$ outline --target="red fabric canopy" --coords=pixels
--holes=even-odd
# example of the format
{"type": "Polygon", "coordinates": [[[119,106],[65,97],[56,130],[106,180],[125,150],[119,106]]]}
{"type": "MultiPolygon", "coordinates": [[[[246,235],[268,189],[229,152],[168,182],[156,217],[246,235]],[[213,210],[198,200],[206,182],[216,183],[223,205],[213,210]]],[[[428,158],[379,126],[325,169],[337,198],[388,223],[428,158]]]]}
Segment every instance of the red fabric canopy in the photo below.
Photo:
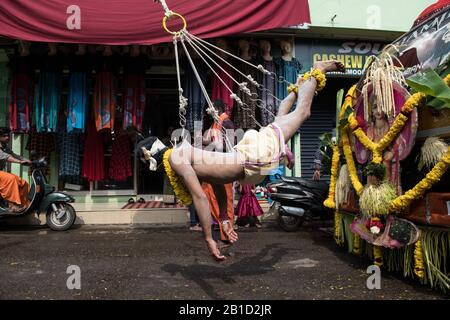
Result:
{"type": "MultiPolygon", "coordinates": [[[[171,37],[162,29],[162,20],[164,13],[162,6],[152,0],[92,0],[0,0],[0,35],[23,40],[48,42],[89,43],[118,45],[131,44],[152,44],[171,41],[171,37]]],[[[308,0],[166,0],[167,4],[171,10],[184,16],[188,24],[188,30],[193,34],[203,38],[216,37],[245,32],[252,32],[271,29],[279,27],[310,23],[308,0]]],[[[169,23],[175,31],[181,24],[174,20],[169,23]]]]}

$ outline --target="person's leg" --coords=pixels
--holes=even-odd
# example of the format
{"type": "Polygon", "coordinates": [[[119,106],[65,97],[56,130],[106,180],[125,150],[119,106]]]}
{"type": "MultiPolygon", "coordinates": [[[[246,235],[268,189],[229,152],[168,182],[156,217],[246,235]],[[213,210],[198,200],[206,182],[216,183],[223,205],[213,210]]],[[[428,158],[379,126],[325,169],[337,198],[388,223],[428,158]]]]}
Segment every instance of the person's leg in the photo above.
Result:
{"type": "Polygon", "coordinates": [[[28,184],[24,180],[23,183],[21,178],[9,173],[0,170],[0,194],[4,200],[20,206],[28,204],[26,203],[21,203],[26,199],[22,199],[21,194],[21,187],[24,191],[28,189],[28,184]]]}
{"type": "MultiPolygon", "coordinates": [[[[300,78],[296,84],[301,84],[298,89],[297,108],[292,112],[288,114],[282,114],[276,117],[274,122],[280,127],[284,135],[285,142],[289,141],[291,138],[297,131],[303,123],[303,122],[309,118],[311,111],[311,107],[317,85],[317,81],[314,77],[310,77],[308,80],[304,81],[300,78]]],[[[334,60],[324,61],[314,63],[314,67],[324,73],[332,71],[345,71],[344,65],[341,62],[334,60]]]]}

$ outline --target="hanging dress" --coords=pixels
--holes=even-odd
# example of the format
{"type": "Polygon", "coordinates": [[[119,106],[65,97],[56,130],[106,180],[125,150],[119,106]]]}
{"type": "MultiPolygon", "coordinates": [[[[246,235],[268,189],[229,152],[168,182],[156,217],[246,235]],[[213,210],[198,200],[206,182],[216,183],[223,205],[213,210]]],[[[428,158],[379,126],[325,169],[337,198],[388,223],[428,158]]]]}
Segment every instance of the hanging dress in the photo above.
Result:
{"type": "Polygon", "coordinates": [[[87,179],[89,181],[99,181],[105,179],[104,149],[101,137],[93,123],[88,123],[87,129],[83,156],[82,169],[82,177],[87,179]]]}
{"type": "MultiPolygon", "coordinates": [[[[280,57],[274,59],[276,66],[276,73],[278,77],[283,77],[287,81],[294,84],[296,83],[298,75],[302,68],[301,64],[294,56],[291,61],[287,61],[280,57]]],[[[277,95],[278,99],[282,100],[287,97],[288,93],[287,90],[288,84],[282,82],[278,82],[277,89],[277,95]]]]}
{"type": "MultiPolygon", "coordinates": [[[[234,112],[234,123],[237,128],[248,129],[255,129],[257,126],[256,119],[256,115],[257,101],[254,101],[259,98],[256,95],[250,96],[240,90],[235,89],[237,90],[237,94],[244,104],[244,106],[236,105],[234,112]]],[[[254,68],[243,62],[239,62],[237,68],[245,75],[251,75],[255,80],[256,76],[256,73],[254,68]]],[[[240,74],[239,73],[236,80],[240,83],[247,82],[247,87],[251,92],[253,94],[258,94],[257,88],[253,85],[250,82],[247,78],[240,74]]],[[[253,64],[255,64],[253,60],[248,61],[253,64]]]]}
{"type": "Polygon", "coordinates": [[[132,165],[131,148],[131,144],[129,136],[126,132],[122,132],[117,135],[112,145],[112,151],[109,170],[109,178],[113,180],[120,181],[124,181],[128,178],[133,175],[132,165]]]}
{"type": "Polygon", "coordinates": [[[124,68],[124,86],[123,119],[123,129],[133,128],[140,132],[143,132],[143,120],[146,103],[145,80],[145,72],[147,64],[147,60],[145,56],[141,55],[137,57],[127,57],[127,58],[124,68]]]}
{"type": "Polygon", "coordinates": [[[57,57],[51,56],[53,57],[46,57],[44,66],[41,70],[37,87],[35,101],[36,122],[37,132],[55,132],[57,127],[58,115],[60,104],[60,97],[61,75],[60,69],[58,64],[57,57]],[[56,59],[56,61],[52,60],[56,59]]]}
{"type": "Polygon", "coordinates": [[[9,106],[10,122],[10,128],[13,133],[28,133],[30,130],[30,117],[33,101],[33,96],[32,71],[28,55],[27,57],[18,57],[12,60],[13,70],[10,100],[9,106]]]}
{"type": "MultiPolygon", "coordinates": [[[[258,74],[258,83],[262,85],[263,90],[258,90],[258,92],[262,101],[260,111],[261,126],[266,126],[273,122],[274,122],[274,115],[276,116],[279,107],[278,103],[276,99],[277,95],[277,83],[273,75],[266,75],[260,72],[258,74]]],[[[272,73],[276,73],[276,66],[274,61],[268,61],[261,58],[260,64],[267,70],[272,73]]]]}
{"type": "Polygon", "coordinates": [[[114,70],[118,67],[113,63],[117,63],[117,60],[114,55],[107,57],[103,57],[102,63],[97,70],[98,72],[96,78],[94,90],[94,110],[96,127],[97,131],[105,129],[109,129],[113,132],[115,116],[116,108],[116,100],[115,79],[113,70],[114,70]]]}
{"type": "MultiPolygon", "coordinates": [[[[203,119],[206,102],[205,97],[200,87],[200,85],[189,62],[185,62],[184,67],[184,77],[183,94],[188,100],[187,112],[186,117],[187,121],[186,125],[186,129],[192,133],[194,132],[195,127],[195,123],[198,122],[197,125],[200,131],[203,127],[203,119]]],[[[204,63],[198,62],[194,62],[203,83],[207,82],[206,81],[206,69],[204,63]]]]}
{"type": "MultiPolygon", "coordinates": [[[[216,75],[212,75],[212,93],[211,95],[212,101],[217,100],[222,100],[225,107],[225,112],[231,117],[233,113],[234,100],[229,96],[232,95],[216,75]]],[[[234,88],[234,83],[232,79],[223,71],[219,69],[215,68],[218,75],[231,90],[235,89],[234,88]]],[[[231,67],[224,63],[220,63],[221,67],[229,74],[233,77],[233,71],[231,67]]]]}
{"type": "Polygon", "coordinates": [[[76,129],[80,129],[83,133],[85,130],[86,118],[89,99],[89,89],[90,71],[87,65],[86,59],[82,56],[74,56],[72,59],[71,72],[69,82],[69,92],[67,102],[67,131],[70,132],[76,129]]]}

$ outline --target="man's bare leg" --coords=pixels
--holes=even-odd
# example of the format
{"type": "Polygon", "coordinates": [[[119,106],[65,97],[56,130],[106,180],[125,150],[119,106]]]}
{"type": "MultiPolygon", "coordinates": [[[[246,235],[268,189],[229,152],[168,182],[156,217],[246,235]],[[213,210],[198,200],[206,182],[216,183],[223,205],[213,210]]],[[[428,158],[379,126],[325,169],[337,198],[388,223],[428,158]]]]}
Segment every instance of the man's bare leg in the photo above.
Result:
{"type": "MultiPolygon", "coordinates": [[[[228,220],[227,211],[227,194],[224,185],[212,184],[213,189],[218,203],[220,219],[219,223],[221,223],[228,220]]],[[[238,239],[238,235],[234,230],[231,221],[222,225],[223,230],[230,243],[235,243],[238,239]]]]}
{"type": "MultiPolygon", "coordinates": [[[[304,121],[308,119],[310,115],[312,102],[314,97],[317,84],[316,79],[310,76],[310,79],[302,83],[298,90],[297,107],[294,111],[288,114],[278,116],[275,118],[275,122],[282,130],[285,138],[285,142],[289,141],[291,138],[297,131],[304,122],[304,121]]],[[[332,71],[344,70],[343,64],[338,61],[333,60],[329,61],[318,62],[313,66],[324,73],[332,71]]]]}

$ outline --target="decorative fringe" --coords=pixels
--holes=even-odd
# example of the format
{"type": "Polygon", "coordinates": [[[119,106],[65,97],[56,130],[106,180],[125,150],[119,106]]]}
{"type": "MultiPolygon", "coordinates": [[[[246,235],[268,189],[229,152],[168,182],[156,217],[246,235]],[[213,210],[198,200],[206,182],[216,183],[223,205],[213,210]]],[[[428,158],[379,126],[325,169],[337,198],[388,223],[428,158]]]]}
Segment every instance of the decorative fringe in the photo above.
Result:
{"type": "Polygon", "coordinates": [[[380,185],[367,185],[364,189],[360,197],[359,202],[361,213],[365,216],[370,218],[370,217],[386,215],[389,213],[389,209],[391,201],[396,198],[396,190],[391,184],[387,183],[383,183],[380,185]]]}
{"type": "Polygon", "coordinates": [[[414,272],[420,279],[424,278],[424,268],[423,257],[421,240],[420,239],[415,243],[414,258],[414,272]]]}
{"type": "Polygon", "coordinates": [[[443,141],[437,137],[428,137],[422,146],[418,164],[418,170],[422,170],[424,166],[430,169],[434,167],[441,159],[444,155],[448,149],[448,145],[443,141]]]}
{"type": "Polygon", "coordinates": [[[335,215],[334,234],[334,238],[337,245],[342,246],[344,243],[344,236],[342,232],[341,221],[341,214],[338,212],[340,211],[335,211],[335,215]]]}
{"type": "Polygon", "coordinates": [[[335,200],[336,208],[338,208],[344,203],[347,201],[351,186],[351,182],[349,174],[347,165],[345,164],[343,165],[342,165],[339,172],[339,176],[336,182],[335,193],[335,200]]]}
{"type": "Polygon", "coordinates": [[[353,253],[358,256],[362,255],[361,254],[361,239],[359,235],[355,234],[354,236],[353,247],[353,253]]]}

